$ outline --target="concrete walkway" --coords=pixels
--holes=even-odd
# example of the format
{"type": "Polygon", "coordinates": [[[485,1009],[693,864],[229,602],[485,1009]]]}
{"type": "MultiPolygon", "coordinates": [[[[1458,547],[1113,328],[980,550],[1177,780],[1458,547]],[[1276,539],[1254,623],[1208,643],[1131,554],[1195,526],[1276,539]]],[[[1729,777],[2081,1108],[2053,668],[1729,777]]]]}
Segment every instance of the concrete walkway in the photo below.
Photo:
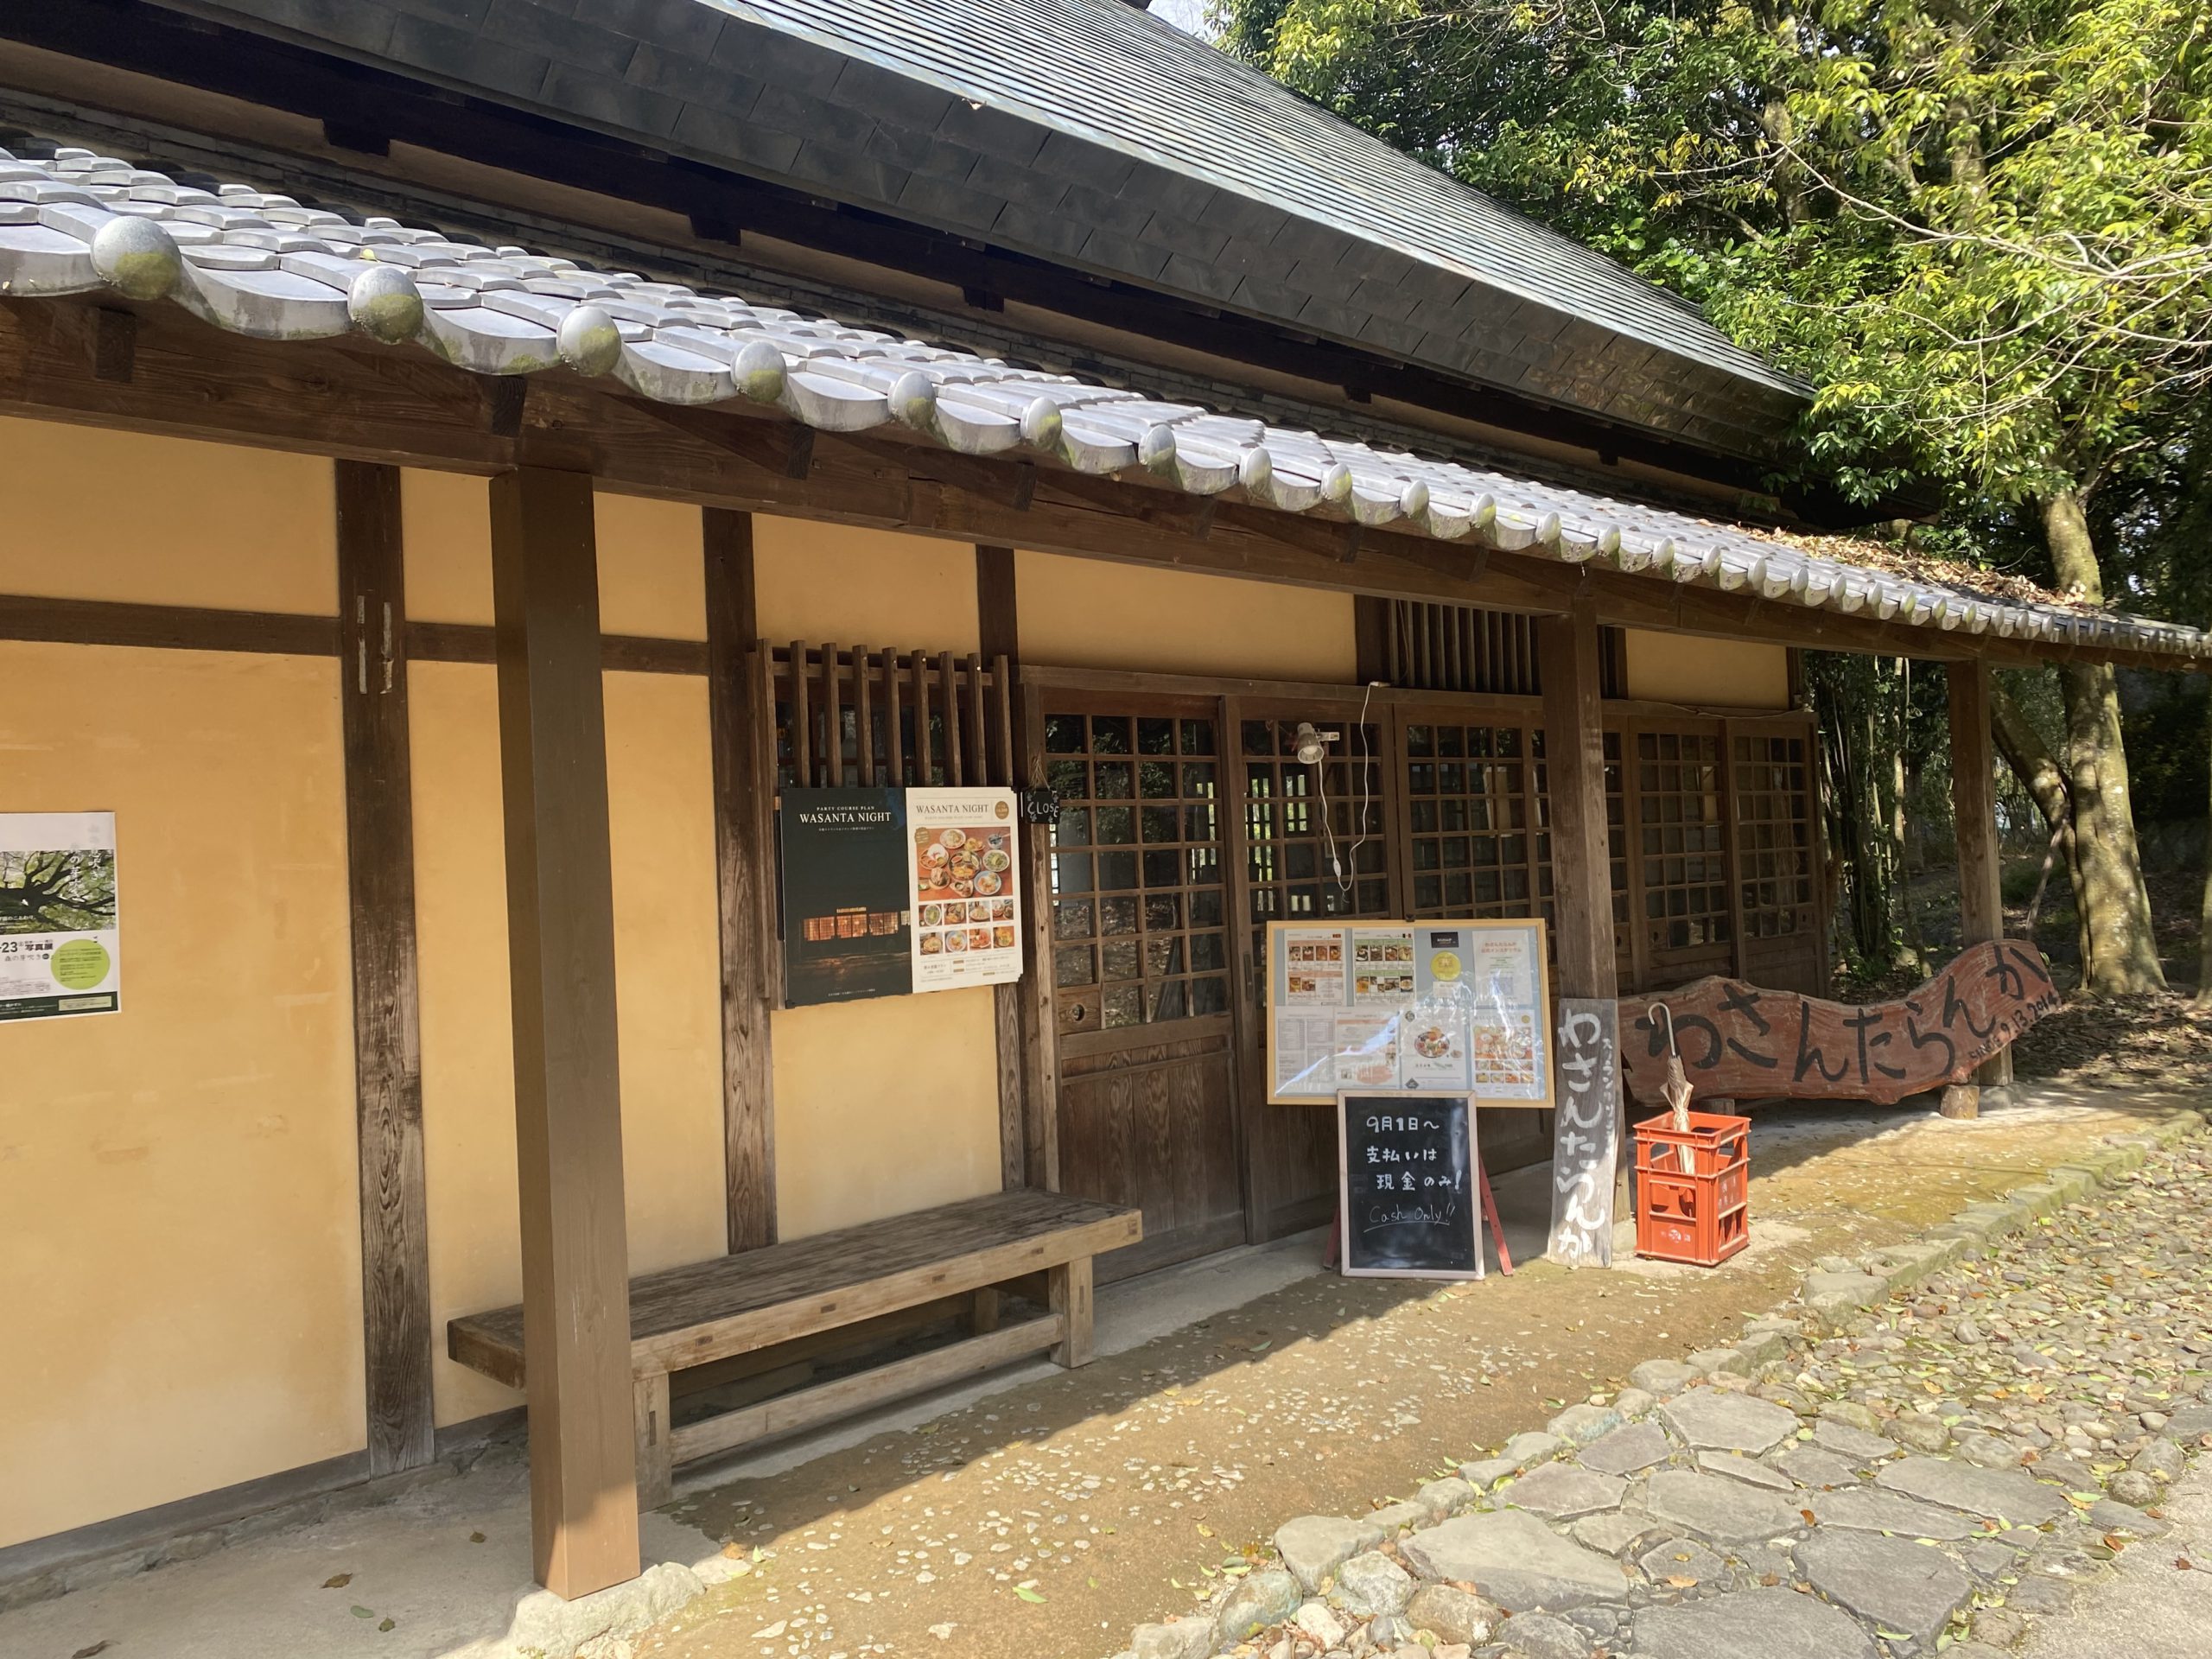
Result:
{"type": "MultiPolygon", "coordinates": [[[[1567,1276],[1541,1262],[1510,1280],[1446,1288],[1323,1275],[1315,1236],[1229,1254],[1101,1294],[1098,1363],[1072,1376],[1039,1363],[689,1475],[672,1509],[647,1519],[648,1557],[695,1569],[715,1587],[640,1646],[656,1655],[928,1653],[1107,1652],[1133,1624],[1200,1585],[1226,1542],[1265,1537],[1285,1515],[1413,1484],[1608,1380],[1629,1358],[1718,1338],[1783,1296],[1813,1256],[1883,1244],[2022,1180],[2160,1108],[2151,1097],[2043,1089],[1978,1122],[1948,1123],[1923,1110],[1804,1108],[1760,1115],[1754,1139],[1754,1248],[1716,1273],[1637,1262],[1623,1274],[1567,1276]],[[1089,1478],[1096,1507],[1064,1510],[1047,1496],[1089,1478]]],[[[125,1659],[505,1658],[531,1614],[524,1469],[513,1447],[410,1497],[0,1615],[3,1659],[65,1659],[89,1649],[125,1659]]],[[[1540,1253],[1549,1205],[1545,1171],[1499,1181],[1512,1249],[1526,1262],[1540,1253]]]]}

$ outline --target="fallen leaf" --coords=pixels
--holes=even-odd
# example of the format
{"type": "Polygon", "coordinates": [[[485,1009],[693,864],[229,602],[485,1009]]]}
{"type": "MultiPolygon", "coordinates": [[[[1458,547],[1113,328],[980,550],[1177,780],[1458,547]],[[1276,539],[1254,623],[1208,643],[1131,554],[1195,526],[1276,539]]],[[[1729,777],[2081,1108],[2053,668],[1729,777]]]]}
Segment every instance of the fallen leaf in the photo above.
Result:
{"type": "Polygon", "coordinates": [[[375,1617],[372,1610],[355,1604],[349,1610],[353,1616],[359,1618],[367,1619],[375,1617]]]}
{"type": "Polygon", "coordinates": [[[482,1543],[486,1541],[486,1535],[480,1530],[470,1533],[468,1541],[473,1543],[482,1543]]]}
{"type": "Polygon", "coordinates": [[[105,1638],[91,1645],[79,1649],[72,1656],[72,1659],[95,1659],[95,1656],[106,1651],[111,1645],[111,1640],[105,1638]]]}
{"type": "Polygon", "coordinates": [[[1669,1586],[1678,1588],[1688,1588],[1694,1586],[1701,1581],[1694,1575],[1672,1574],[1668,1576],[1665,1581],[1669,1586]]]}
{"type": "Polygon", "coordinates": [[[396,1620],[387,1617],[379,1623],[377,1627],[379,1632],[389,1632],[396,1628],[396,1620]]]}
{"type": "Polygon", "coordinates": [[[2177,1557],[2175,1562],[2175,1566],[2177,1570],[2191,1570],[2194,1563],[2187,1557],[2177,1557]]]}
{"type": "Polygon", "coordinates": [[[334,1589],[345,1587],[351,1582],[353,1576],[350,1573],[340,1573],[334,1575],[324,1582],[321,1587],[327,1589],[334,1589]]]}
{"type": "Polygon", "coordinates": [[[1801,1509],[1800,1512],[1808,1525],[1816,1525],[1817,1522],[1815,1512],[1808,1509],[1801,1509]]]}
{"type": "Polygon", "coordinates": [[[1208,1525],[1200,1522],[1197,1526],[1197,1529],[1199,1535],[1204,1537],[1211,1538],[1216,1535],[1214,1530],[1208,1525]]]}
{"type": "Polygon", "coordinates": [[[1044,1603],[1046,1599],[1040,1593],[1025,1585],[1016,1586],[1015,1594],[1022,1600],[1032,1603],[1044,1603]]]}

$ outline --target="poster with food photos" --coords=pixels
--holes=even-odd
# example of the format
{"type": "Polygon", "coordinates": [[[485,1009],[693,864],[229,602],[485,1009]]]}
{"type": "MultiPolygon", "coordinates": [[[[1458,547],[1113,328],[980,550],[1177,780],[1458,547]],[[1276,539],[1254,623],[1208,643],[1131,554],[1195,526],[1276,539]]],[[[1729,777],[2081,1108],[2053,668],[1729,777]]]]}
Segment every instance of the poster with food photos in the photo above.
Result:
{"type": "Polygon", "coordinates": [[[1268,1099],[1274,1103],[1325,1103],[1344,1090],[1466,1095],[1478,1104],[1543,1107],[1552,1104],[1553,1079],[1544,923],[1534,918],[1457,921],[1270,924],[1268,932],[1267,1023],[1268,1099]]]}
{"type": "Polygon", "coordinates": [[[992,788],[943,788],[906,791],[908,866],[912,914],[912,989],[924,992],[1017,981],[1023,971],[1018,874],[1019,817],[1013,790],[992,788]]]}

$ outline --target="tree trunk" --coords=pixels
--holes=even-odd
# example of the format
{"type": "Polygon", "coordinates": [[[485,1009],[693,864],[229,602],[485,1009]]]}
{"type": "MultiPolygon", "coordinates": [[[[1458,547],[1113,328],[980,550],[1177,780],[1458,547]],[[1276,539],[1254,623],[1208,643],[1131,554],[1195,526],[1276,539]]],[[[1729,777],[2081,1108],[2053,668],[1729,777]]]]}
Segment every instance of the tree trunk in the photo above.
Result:
{"type": "Polygon", "coordinates": [[[2041,734],[2000,686],[1992,686],[1993,731],[1997,748],[2044,818],[2046,833],[2056,840],[2064,861],[2075,908],[2077,940],[2085,984],[2091,952],[2084,887],[2071,799],[2066,776],[2041,734]]]}
{"type": "MultiPolygon", "coordinates": [[[[2115,671],[2110,665],[2068,663],[2059,669],[2067,715],[2066,757],[2082,885],[2077,894],[2088,936],[2089,955],[2084,964],[2084,988],[2099,994],[2124,994],[2164,988],[2133,823],[2115,671]]],[[[2060,490],[2041,503],[2047,541],[2062,590],[2070,597],[2101,603],[2101,581],[2082,504],[2075,492],[2060,490]]]]}
{"type": "Polygon", "coordinates": [[[2201,934],[2199,983],[2196,999],[2199,1004],[2212,1003],[2212,830],[2209,830],[2206,843],[2207,871],[2201,921],[2201,934]]]}

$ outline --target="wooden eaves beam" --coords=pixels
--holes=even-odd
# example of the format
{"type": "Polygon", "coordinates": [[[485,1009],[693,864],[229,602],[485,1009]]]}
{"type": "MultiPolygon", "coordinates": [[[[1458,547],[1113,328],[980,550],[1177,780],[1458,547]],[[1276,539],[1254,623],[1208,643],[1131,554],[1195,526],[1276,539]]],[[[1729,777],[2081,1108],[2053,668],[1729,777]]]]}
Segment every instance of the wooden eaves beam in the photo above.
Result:
{"type": "MultiPolygon", "coordinates": [[[[556,370],[532,375],[515,436],[495,433],[498,383],[445,365],[419,350],[384,348],[357,340],[274,343],[223,334],[168,304],[140,307],[130,378],[122,383],[96,374],[99,312],[115,300],[0,300],[0,413],[487,475],[524,464],[590,474],[605,487],[663,499],[1385,597],[1465,604],[1545,617],[1586,601],[1599,624],[1826,649],[2021,666],[2066,656],[2066,648],[1882,621],[1497,550],[1374,528],[1351,543],[1344,524],[1270,510],[1231,497],[1202,501],[1135,474],[1100,480],[1025,455],[989,459],[953,454],[898,428],[862,435],[807,434],[778,414],[728,405],[678,410],[556,370]]],[[[2192,666],[2160,655],[2122,650],[2082,655],[2156,667],[2192,666]]]]}

